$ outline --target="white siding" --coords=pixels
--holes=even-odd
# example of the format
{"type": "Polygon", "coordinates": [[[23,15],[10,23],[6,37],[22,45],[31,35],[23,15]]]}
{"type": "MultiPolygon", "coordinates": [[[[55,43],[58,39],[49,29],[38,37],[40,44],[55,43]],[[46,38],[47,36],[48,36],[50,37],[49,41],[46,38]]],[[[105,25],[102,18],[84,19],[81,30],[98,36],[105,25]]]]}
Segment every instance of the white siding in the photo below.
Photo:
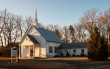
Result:
{"type": "Polygon", "coordinates": [[[22,44],[20,45],[22,46],[33,45],[32,41],[27,37],[29,36],[26,36],[22,44]]]}
{"type": "Polygon", "coordinates": [[[44,57],[45,59],[46,55],[46,41],[36,29],[34,28],[30,34],[34,36],[37,41],[38,41],[40,45],[41,46],[37,47],[36,51],[37,49],[36,53],[36,56],[40,55],[38,56],[40,57],[44,57]],[[38,52],[39,52],[39,53],[38,54],[38,52]]]}
{"type": "Polygon", "coordinates": [[[83,49],[84,49],[84,54],[87,55],[87,48],[74,48],[74,49],[60,49],[60,54],[62,51],[63,56],[66,56],[67,50],[70,56],[72,56],[74,54],[73,51],[75,49],[76,50],[76,54],[74,55],[78,56],[79,55],[80,57],[81,51],[83,49]]]}
{"type": "MultiPolygon", "coordinates": [[[[35,57],[46,57],[46,41],[37,30],[33,27],[33,29],[32,27],[28,34],[33,35],[38,42],[39,42],[40,46],[39,47],[35,45],[35,49],[34,47],[35,51],[35,57]]],[[[32,41],[27,37],[29,36],[26,36],[22,42],[23,43],[19,46],[22,46],[33,45],[32,41]]],[[[26,57],[25,53],[26,54],[27,54],[27,51],[29,50],[25,50],[23,47],[21,51],[22,52],[24,52],[24,54],[21,54],[23,56],[24,55],[26,57]]]]}
{"type": "Polygon", "coordinates": [[[40,57],[40,52],[39,45],[35,45],[34,50],[35,48],[35,57],[40,57]]]}
{"type": "Polygon", "coordinates": [[[41,44],[39,45],[41,46],[37,47],[36,51],[37,49],[36,54],[37,52],[36,56],[40,55],[39,56],[39,57],[43,57],[46,58],[46,41],[36,29],[34,28],[30,34],[34,36],[36,40],[41,44]],[[40,53],[38,55],[37,51],[38,52],[40,53]],[[40,51],[38,51],[38,50],[39,50],[40,51]]]}
{"type": "Polygon", "coordinates": [[[47,57],[55,57],[53,56],[58,55],[58,53],[55,53],[55,47],[59,47],[61,44],[61,43],[49,42],[47,42],[47,49],[46,47],[47,51],[46,49],[47,57]],[[49,46],[53,47],[53,53],[49,53],[49,46]]]}

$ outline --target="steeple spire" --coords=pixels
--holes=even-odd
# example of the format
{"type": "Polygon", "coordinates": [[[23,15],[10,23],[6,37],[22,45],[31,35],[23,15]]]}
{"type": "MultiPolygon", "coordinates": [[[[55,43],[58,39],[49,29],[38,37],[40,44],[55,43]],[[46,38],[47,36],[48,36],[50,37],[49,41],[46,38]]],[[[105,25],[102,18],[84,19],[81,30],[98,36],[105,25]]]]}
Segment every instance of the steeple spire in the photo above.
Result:
{"type": "Polygon", "coordinates": [[[39,27],[37,16],[37,7],[36,5],[35,12],[35,16],[33,25],[37,27],[38,29],[39,27]]]}
{"type": "Polygon", "coordinates": [[[37,14],[37,5],[35,9],[35,14],[34,23],[38,23],[37,14]]]}

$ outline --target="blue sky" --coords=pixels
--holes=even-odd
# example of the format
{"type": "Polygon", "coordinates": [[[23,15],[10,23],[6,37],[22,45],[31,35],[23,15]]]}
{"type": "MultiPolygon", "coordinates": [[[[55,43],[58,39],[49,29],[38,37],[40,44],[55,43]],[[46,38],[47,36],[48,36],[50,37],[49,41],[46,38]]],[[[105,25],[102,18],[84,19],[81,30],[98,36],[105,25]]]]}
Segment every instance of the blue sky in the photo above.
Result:
{"type": "Polygon", "coordinates": [[[81,16],[83,16],[83,13],[93,8],[97,8],[98,10],[103,12],[109,8],[110,8],[110,0],[0,0],[0,10],[2,10],[6,8],[6,9],[12,13],[25,17],[26,16],[32,16],[34,19],[35,11],[35,4],[37,4],[37,9],[38,19],[39,23],[41,23],[45,25],[52,24],[57,24],[61,26],[67,25],[67,26],[71,25],[76,24],[78,23],[81,16]]]}

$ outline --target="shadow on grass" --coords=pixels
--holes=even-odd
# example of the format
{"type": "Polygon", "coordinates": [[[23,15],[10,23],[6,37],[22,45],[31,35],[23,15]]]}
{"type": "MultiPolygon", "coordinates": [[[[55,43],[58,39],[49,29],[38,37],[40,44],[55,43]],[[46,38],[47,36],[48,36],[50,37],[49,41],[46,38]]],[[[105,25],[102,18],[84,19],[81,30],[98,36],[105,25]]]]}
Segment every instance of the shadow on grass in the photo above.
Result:
{"type": "Polygon", "coordinates": [[[0,60],[0,68],[15,69],[46,69],[44,68],[49,69],[54,69],[52,68],[57,69],[89,69],[102,68],[106,69],[110,68],[110,58],[109,60],[99,61],[84,60],[20,60],[20,62],[16,63],[12,63],[12,64],[8,61],[10,60],[0,60]]]}

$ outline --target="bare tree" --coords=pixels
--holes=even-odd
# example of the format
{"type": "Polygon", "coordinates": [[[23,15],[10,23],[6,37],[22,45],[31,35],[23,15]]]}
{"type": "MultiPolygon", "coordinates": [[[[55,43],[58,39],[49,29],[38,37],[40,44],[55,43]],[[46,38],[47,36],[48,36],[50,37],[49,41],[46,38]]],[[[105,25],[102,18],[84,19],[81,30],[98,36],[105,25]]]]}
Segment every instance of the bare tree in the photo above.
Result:
{"type": "Polygon", "coordinates": [[[16,34],[17,37],[17,30],[19,30],[19,35],[20,37],[18,38],[22,39],[23,35],[23,28],[24,30],[23,24],[23,20],[21,16],[17,16],[15,22],[16,20],[17,25],[16,34]]]}
{"type": "Polygon", "coordinates": [[[24,29],[30,28],[28,27],[32,25],[30,25],[32,22],[31,23],[32,19],[30,17],[26,19],[26,22],[25,22],[27,26],[26,27],[24,26],[23,28],[23,21],[21,17],[8,12],[6,9],[0,12],[0,36],[2,37],[0,37],[2,45],[2,47],[4,43],[4,46],[10,46],[10,43],[14,43],[14,44],[20,40],[21,40],[22,36],[24,33],[24,29]]]}
{"type": "Polygon", "coordinates": [[[29,31],[27,30],[31,28],[29,27],[31,27],[33,22],[33,18],[30,16],[28,17],[26,17],[24,23],[24,32],[29,31]]]}
{"type": "Polygon", "coordinates": [[[3,32],[3,29],[4,25],[2,21],[2,12],[0,10],[0,41],[2,48],[3,46],[3,34],[2,36],[3,32]]]}
{"type": "Polygon", "coordinates": [[[28,17],[24,20],[21,16],[15,15],[7,11],[7,9],[6,9],[2,11],[0,11],[0,44],[3,48],[4,45],[4,50],[6,50],[6,51],[7,54],[11,53],[9,51],[11,50],[7,50],[5,49],[9,48],[8,49],[12,46],[14,45],[21,40],[23,35],[24,35],[24,31],[25,31],[30,28],[32,24],[32,20],[34,20],[30,17],[28,17]]]}
{"type": "Polygon", "coordinates": [[[83,25],[83,26],[90,34],[92,31],[95,23],[96,25],[97,21],[97,14],[98,10],[97,9],[94,9],[90,10],[83,14],[85,15],[82,17],[81,17],[80,21],[83,25]]]}
{"type": "Polygon", "coordinates": [[[55,24],[57,25],[54,25],[50,24],[46,26],[46,29],[53,31],[56,31],[54,30],[59,29],[59,25],[55,24]]]}
{"type": "Polygon", "coordinates": [[[107,33],[107,36],[110,41],[110,7],[106,12],[105,10],[104,17],[104,22],[107,33]]]}
{"type": "Polygon", "coordinates": [[[4,46],[8,45],[7,44],[7,31],[6,33],[7,29],[6,31],[7,26],[8,22],[7,24],[8,20],[8,18],[9,12],[8,14],[7,9],[6,9],[2,11],[1,10],[2,16],[1,14],[2,18],[1,22],[4,24],[2,36],[3,38],[4,46]]]}
{"type": "Polygon", "coordinates": [[[62,29],[62,34],[63,40],[65,43],[69,43],[70,41],[70,35],[69,28],[66,26],[65,25],[62,29]]]}

